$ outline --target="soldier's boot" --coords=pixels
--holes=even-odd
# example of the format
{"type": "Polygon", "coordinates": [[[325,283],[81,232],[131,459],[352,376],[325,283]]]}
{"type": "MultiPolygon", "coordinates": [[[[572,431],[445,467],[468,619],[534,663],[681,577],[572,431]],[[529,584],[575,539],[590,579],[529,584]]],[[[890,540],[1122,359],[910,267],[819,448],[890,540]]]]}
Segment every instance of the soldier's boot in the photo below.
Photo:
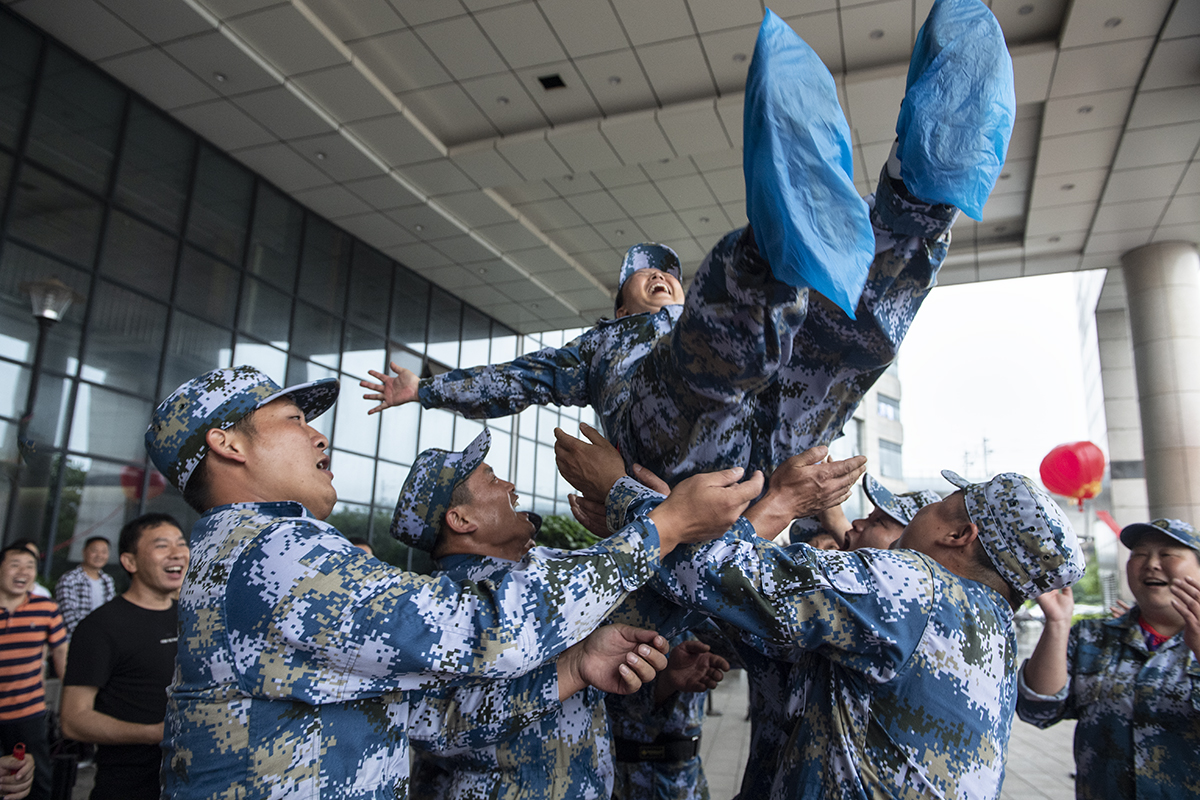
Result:
{"type": "Polygon", "coordinates": [[[1015,118],[1015,101],[1012,64],[1001,28],[990,10],[979,0],[936,0],[918,35],[907,76],[906,92],[897,124],[898,142],[888,168],[893,177],[901,177],[910,192],[927,203],[953,205],[977,221],[1003,166],[1015,118]]]}

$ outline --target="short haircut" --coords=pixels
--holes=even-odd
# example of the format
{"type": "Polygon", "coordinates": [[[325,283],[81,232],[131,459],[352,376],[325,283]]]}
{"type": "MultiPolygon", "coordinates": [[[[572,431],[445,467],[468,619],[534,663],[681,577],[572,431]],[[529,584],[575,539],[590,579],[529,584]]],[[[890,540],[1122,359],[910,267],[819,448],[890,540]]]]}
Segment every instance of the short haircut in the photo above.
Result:
{"type": "MultiPolygon", "coordinates": [[[[204,513],[212,506],[209,495],[209,484],[208,465],[209,455],[208,450],[193,470],[182,493],[185,502],[197,512],[204,513]]],[[[253,439],[257,433],[253,417],[256,410],[254,409],[225,430],[239,432],[249,439],[253,439]]]]}
{"type": "Polygon", "coordinates": [[[10,543],[9,547],[19,547],[24,548],[37,558],[40,556],[30,548],[35,548],[40,552],[40,546],[32,538],[18,538],[10,543]]]}
{"type": "Polygon", "coordinates": [[[10,553],[15,553],[19,555],[25,555],[35,559],[36,564],[36,558],[30,550],[25,546],[21,544],[11,544],[0,550],[0,566],[4,563],[10,553]]]}
{"type": "Polygon", "coordinates": [[[166,524],[172,525],[182,531],[182,527],[176,519],[170,514],[153,512],[142,515],[126,523],[121,529],[118,540],[118,555],[127,553],[136,554],[140,540],[144,531],[166,524]]]}
{"type": "Polygon", "coordinates": [[[111,541],[105,536],[95,535],[86,539],[83,546],[85,550],[94,542],[102,542],[111,547],[111,541]]]}

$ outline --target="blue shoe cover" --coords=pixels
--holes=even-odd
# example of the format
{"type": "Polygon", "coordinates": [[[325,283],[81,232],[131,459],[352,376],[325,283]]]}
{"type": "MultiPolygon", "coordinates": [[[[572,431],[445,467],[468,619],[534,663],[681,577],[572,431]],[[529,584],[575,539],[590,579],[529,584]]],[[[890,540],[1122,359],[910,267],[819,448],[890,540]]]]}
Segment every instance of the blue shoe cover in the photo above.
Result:
{"type": "Polygon", "coordinates": [[[981,220],[982,208],[995,184],[1005,160],[1015,118],[1015,99],[1012,62],[999,24],[989,9],[979,0],[937,0],[917,37],[907,79],[907,88],[897,125],[902,180],[911,193],[925,202],[955,205],[974,220],[981,220]]]}
{"type": "Polygon", "coordinates": [[[744,105],[743,164],[747,192],[746,207],[758,247],[777,280],[795,287],[811,287],[843,309],[852,319],[875,253],[875,239],[868,208],[854,187],[850,131],[838,101],[834,80],[814,51],[780,18],[767,9],[758,37],[747,79],[744,105]]]}

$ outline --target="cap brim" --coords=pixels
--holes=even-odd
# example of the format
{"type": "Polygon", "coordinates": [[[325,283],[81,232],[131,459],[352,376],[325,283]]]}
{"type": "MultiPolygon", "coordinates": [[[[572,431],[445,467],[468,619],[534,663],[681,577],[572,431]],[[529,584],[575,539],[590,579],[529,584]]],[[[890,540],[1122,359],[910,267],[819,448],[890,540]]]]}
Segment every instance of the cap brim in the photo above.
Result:
{"type": "Polygon", "coordinates": [[[288,395],[304,413],[306,422],[310,422],[325,413],[337,400],[340,390],[340,384],[337,378],[324,378],[285,388],[261,400],[254,408],[257,409],[288,395]]]}
{"type": "Polygon", "coordinates": [[[1148,523],[1133,523],[1123,528],[1119,535],[1120,542],[1131,550],[1145,534],[1156,533],[1164,535],[1182,544],[1190,549],[1197,550],[1195,543],[1182,538],[1170,529],[1164,528],[1148,523]]]}
{"type": "Polygon", "coordinates": [[[942,470],[941,475],[949,482],[959,489],[965,488],[972,485],[972,482],[967,480],[953,471],[951,470],[942,470]]]}

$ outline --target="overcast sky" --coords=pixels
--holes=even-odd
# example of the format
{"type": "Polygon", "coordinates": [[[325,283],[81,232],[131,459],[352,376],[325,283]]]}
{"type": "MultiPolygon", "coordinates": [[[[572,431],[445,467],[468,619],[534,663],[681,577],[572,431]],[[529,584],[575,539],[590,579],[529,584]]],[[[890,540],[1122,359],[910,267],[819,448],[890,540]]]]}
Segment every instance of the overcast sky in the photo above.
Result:
{"type": "Polygon", "coordinates": [[[947,467],[976,480],[984,478],[983,439],[988,438],[987,472],[1016,471],[1037,479],[1040,461],[1055,445],[1088,438],[1076,301],[1077,272],[936,288],[925,302],[900,350],[899,368],[902,382],[901,420],[904,426],[903,467],[907,479],[936,475],[947,467]],[[970,474],[963,472],[968,458],[970,474]]]}

